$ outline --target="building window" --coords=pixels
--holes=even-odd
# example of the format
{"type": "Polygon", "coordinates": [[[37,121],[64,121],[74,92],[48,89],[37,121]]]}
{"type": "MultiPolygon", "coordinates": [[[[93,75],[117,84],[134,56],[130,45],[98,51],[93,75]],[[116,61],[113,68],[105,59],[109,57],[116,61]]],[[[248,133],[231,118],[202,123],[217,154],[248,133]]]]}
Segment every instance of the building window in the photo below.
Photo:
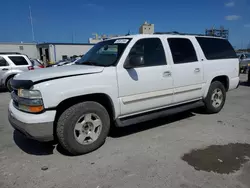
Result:
{"type": "Polygon", "coordinates": [[[68,58],[68,56],[66,55],[62,55],[62,60],[67,60],[68,58]]]}

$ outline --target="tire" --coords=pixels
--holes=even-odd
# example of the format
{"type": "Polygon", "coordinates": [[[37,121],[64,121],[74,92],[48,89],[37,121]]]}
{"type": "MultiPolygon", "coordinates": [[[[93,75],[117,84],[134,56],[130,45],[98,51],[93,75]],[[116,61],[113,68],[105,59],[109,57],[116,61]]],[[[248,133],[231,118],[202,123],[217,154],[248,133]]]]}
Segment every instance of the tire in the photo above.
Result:
{"type": "MultiPolygon", "coordinates": [[[[108,113],[106,109],[100,104],[96,102],[92,102],[84,102],[76,104],[70,107],[63,112],[59,118],[57,124],[56,131],[59,143],[66,151],[73,155],[79,155],[88,153],[93,151],[97,149],[103,145],[109,132],[110,128],[110,118],[108,113]],[[81,145],[80,140],[80,136],[83,135],[85,136],[89,134],[82,133],[85,131],[85,127],[90,124],[86,122],[93,122],[99,118],[100,119],[101,125],[100,131],[99,129],[98,138],[96,135],[96,140],[92,141],[92,137],[85,138],[81,145]],[[81,131],[77,128],[76,124],[81,124],[81,131]],[[91,120],[86,120],[86,116],[91,116],[91,120]],[[97,119],[92,120],[93,117],[97,119]],[[81,121],[81,123],[78,122],[81,121]]],[[[93,128],[94,132],[96,128],[93,128]]]]}
{"type": "MultiPolygon", "coordinates": [[[[211,83],[208,93],[204,101],[205,105],[206,112],[211,114],[220,112],[223,107],[225,103],[226,97],[226,90],[224,86],[221,82],[217,81],[215,81],[211,83]],[[222,98],[218,97],[218,99],[215,99],[217,91],[220,91],[221,93],[222,98]],[[215,101],[221,101],[221,103],[217,102],[215,101]]],[[[219,95],[217,94],[219,97],[220,95],[219,93],[219,95]]]]}
{"type": "Polygon", "coordinates": [[[10,84],[10,83],[13,78],[13,76],[9,78],[8,78],[5,85],[6,85],[7,90],[10,92],[14,91],[13,90],[10,84]]]}

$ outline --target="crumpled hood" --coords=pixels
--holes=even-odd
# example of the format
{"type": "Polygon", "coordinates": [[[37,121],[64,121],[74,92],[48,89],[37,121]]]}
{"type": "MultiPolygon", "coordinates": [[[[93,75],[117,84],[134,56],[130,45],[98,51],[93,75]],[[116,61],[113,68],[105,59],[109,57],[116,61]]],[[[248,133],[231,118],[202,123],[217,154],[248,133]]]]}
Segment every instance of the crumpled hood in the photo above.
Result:
{"type": "Polygon", "coordinates": [[[68,77],[87,74],[99,73],[103,71],[104,69],[104,67],[97,66],[79,65],[72,65],[70,66],[64,66],[47,68],[43,68],[29,71],[21,73],[15,76],[14,80],[30,80],[33,82],[58,78],[68,77]]]}

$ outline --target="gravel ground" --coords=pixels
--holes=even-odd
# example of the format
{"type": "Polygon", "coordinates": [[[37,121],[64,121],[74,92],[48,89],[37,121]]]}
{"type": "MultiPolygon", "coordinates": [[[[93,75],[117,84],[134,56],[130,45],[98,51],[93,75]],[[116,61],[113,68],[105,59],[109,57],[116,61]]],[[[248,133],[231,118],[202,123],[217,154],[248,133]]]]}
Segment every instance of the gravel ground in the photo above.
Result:
{"type": "MultiPolygon", "coordinates": [[[[9,124],[7,118],[7,108],[10,97],[8,93],[4,92],[0,92],[0,188],[8,187],[45,188],[55,187],[70,188],[134,188],[138,187],[147,188],[175,187],[188,188],[208,187],[215,188],[223,187],[234,188],[245,188],[250,187],[250,162],[245,163],[238,171],[227,174],[222,174],[196,170],[186,162],[182,160],[182,156],[194,149],[201,149],[213,145],[222,145],[232,143],[250,143],[250,87],[246,86],[240,86],[239,89],[229,92],[224,109],[218,114],[212,115],[208,115],[192,112],[188,112],[169,117],[159,120],[152,121],[138,125],[119,129],[109,137],[104,145],[99,149],[89,154],[76,157],[67,156],[60,147],[29,140],[13,130],[9,124]]],[[[247,76],[242,76],[243,81],[247,76]]]]}

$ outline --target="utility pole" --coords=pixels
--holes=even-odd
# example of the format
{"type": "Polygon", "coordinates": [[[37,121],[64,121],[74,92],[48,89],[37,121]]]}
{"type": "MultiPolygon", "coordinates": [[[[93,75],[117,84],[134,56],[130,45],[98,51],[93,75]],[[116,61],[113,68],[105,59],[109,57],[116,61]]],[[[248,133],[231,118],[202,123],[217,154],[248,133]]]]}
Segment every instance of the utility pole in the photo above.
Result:
{"type": "Polygon", "coordinates": [[[29,6],[30,18],[31,25],[32,37],[33,43],[35,40],[35,38],[33,25],[33,21],[31,9],[31,6],[29,6]]]}
{"type": "Polygon", "coordinates": [[[72,43],[76,42],[75,41],[75,34],[73,30],[72,35],[72,43]]]}

